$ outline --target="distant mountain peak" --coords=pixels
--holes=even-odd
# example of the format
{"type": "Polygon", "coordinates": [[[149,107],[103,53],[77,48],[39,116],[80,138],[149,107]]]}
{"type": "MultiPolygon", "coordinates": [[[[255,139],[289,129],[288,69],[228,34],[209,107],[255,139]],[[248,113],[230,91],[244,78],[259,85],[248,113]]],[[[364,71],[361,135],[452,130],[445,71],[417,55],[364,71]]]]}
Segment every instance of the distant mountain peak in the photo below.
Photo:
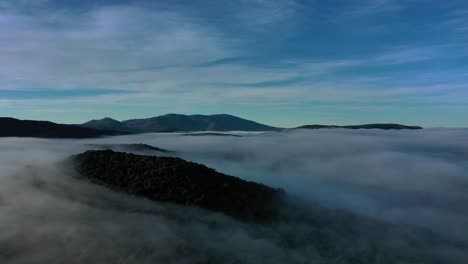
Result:
{"type": "Polygon", "coordinates": [[[105,118],[98,119],[94,119],[90,121],[89,121],[85,123],[94,122],[120,122],[112,118],[108,117],[103,117],[105,118]]]}
{"type": "Polygon", "coordinates": [[[118,121],[112,118],[108,117],[105,117],[99,120],[104,121],[114,121],[118,122],[118,121]]]}
{"type": "Polygon", "coordinates": [[[101,119],[94,119],[85,123],[81,125],[82,127],[98,129],[103,130],[107,130],[125,132],[138,132],[137,130],[129,128],[124,124],[121,122],[109,117],[105,117],[101,119]]]}

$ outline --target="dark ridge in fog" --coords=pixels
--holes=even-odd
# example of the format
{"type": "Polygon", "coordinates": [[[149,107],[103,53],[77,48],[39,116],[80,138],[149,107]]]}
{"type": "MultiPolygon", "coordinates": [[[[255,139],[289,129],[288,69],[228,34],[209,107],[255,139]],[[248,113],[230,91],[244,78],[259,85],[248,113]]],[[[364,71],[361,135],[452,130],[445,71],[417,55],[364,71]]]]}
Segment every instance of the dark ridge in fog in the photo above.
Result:
{"type": "Polygon", "coordinates": [[[210,132],[206,133],[185,133],[180,135],[185,136],[224,136],[239,137],[243,137],[240,135],[235,134],[221,133],[210,132]]]}
{"type": "Polygon", "coordinates": [[[18,119],[2,117],[4,118],[0,118],[0,137],[25,137],[48,138],[88,138],[122,134],[122,133],[113,131],[88,128],[72,125],[57,124],[52,122],[46,121],[18,120],[18,119]]]}
{"type": "Polygon", "coordinates": [[[314,129],[335,128],[356,129],[372,129],[393,130],[403,130],[401,129],[416,130],[423,129],[422,127],[418,126],[410,126],[398,124],[375,124],[353,125],[344,126],[332,125],[320,125],[317,124],[313,125],[305,125],[297,127],[296,129],[314,129]]]}
{"type": "Polygon", "coordinates": [[[226,214],[240,219],[258,221],[272,221],[276,215],[276,209],[279,205],[283,196],[281,191],[262,185],[219,173],[203,165],[171,157],[155,157],[103,150],[104,151],[90,151],[74,156],[69,159],[79,174],[84,177],[103,185],[132,194],[158,201],[195,206],[226,214]]]}
{"type": "Polygon", "coordinates": [[[134,143],[136,144],[89,144],[89,146],[101,149],[121,150],[122,151],[133,151],[138,152],[153,151],[165,153],[173,153],[173,151],[152,146],[148,144],[138,143],[134,143]]]}

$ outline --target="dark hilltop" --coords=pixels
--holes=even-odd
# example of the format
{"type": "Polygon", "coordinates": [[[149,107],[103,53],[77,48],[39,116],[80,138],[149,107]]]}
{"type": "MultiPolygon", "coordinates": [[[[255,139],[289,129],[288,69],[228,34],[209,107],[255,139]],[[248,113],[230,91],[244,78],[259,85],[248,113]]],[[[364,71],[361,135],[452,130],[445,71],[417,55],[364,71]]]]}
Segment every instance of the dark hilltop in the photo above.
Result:
{"type": "Polygon", "coordinates": [[[69,160],[80,176],[113,189],[153,200],[197,207],[223,213],[241,220],[254,221],[269,221],[276,218],[278,206],[283,196],[283,191],[260,184],[246,181],[236,177],[225,175],[203,165],[186,161],[181,158],[145,156],[107,150],[89,151],[73,156],[69,160]]]}

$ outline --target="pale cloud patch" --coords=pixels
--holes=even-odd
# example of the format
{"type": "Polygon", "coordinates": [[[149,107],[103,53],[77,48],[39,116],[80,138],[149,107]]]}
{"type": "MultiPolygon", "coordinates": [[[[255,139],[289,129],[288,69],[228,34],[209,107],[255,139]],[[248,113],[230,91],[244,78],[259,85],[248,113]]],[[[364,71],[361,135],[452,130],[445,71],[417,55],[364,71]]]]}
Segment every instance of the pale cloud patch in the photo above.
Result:
{"type": "Polygon", "coordinates": [[[238,20],[242,23],[250,23],[253,25],[262,26],[275,24],[280,23],[295,16],[295,15],[301,6],[299,3],[293,0],[242,0],[238,3],[244,6],[238,14],[237,16],[238,20]]]}
{"type": "MultiPolygon", "coordinates": [[[[102,80],[113,78],[112,73],[105,74],[96,72],[116,70],[129,67],[143,67],[168,64],[177,62],[191,63],[203,61],[225,55],[226,50],[220,40],[216,38],[216,33],[205,27],[199,27],[176,13],[155,10],[149,11],[131,7],[107,7],[91,11],[81,16],[61,17],[61,24],[66,24],[71,21],[80,21],[76,27],[68,27],[64,30],[55,30],[41,25],[45,18],[41,17],[5,14],[0,13],[0,21],[9,22],[4,27],[0,27],[1,32],[0,42],[2,46],[0,56],[1,60],[8,66],[0,70],[0,74],[6,76],[10,79],[27,79],[34,83],[49,82],[54,87],[62,88],[64,84],[72,86],[76,84],[94,87],[102,80]]],[[[107,87],[115,85],[107,82],[107,87]]]]}
{"type": "Polygon", "coordinates": [[[459,10],[452,12],[452,13],[448,18],[448,19],[444,21],[439,24],[439,27],[444,30],[449,30],[454,31],[460,33],[466,33],[468,30],[468,9],[464,10],[459,10]]]}

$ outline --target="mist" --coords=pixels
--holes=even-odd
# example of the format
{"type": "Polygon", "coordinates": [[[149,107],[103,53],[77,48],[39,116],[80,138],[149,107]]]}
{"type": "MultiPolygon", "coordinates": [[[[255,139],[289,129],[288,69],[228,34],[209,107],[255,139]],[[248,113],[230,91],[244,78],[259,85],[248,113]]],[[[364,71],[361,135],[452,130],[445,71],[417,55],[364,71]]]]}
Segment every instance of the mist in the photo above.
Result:
{"type": "Polygon", "coordinates": [[[466,263],[468,259],[468,209],[468,129],[428,129],[416,131],[398,131],[325,129],[261,133],[230,132],[242,137],[208,135],[190,136],[174,133],[145,134],[84,140],[57,140],[4,138],[0,140],[0,263],[289,263],[440,263],[466,263]],[[226,174],[284,189],[295,206],[284,209],[285,218],[275,223],[262,225],[242,222],[223,215],[199,209],[155,202],[115,192],[74,177],[73,173],[58,165],[63,159],[101,144],[128,144],[143,143],[175,152],[140,151],[135,153],[150,155],[172,155],[204,164],[226,174]]]}

